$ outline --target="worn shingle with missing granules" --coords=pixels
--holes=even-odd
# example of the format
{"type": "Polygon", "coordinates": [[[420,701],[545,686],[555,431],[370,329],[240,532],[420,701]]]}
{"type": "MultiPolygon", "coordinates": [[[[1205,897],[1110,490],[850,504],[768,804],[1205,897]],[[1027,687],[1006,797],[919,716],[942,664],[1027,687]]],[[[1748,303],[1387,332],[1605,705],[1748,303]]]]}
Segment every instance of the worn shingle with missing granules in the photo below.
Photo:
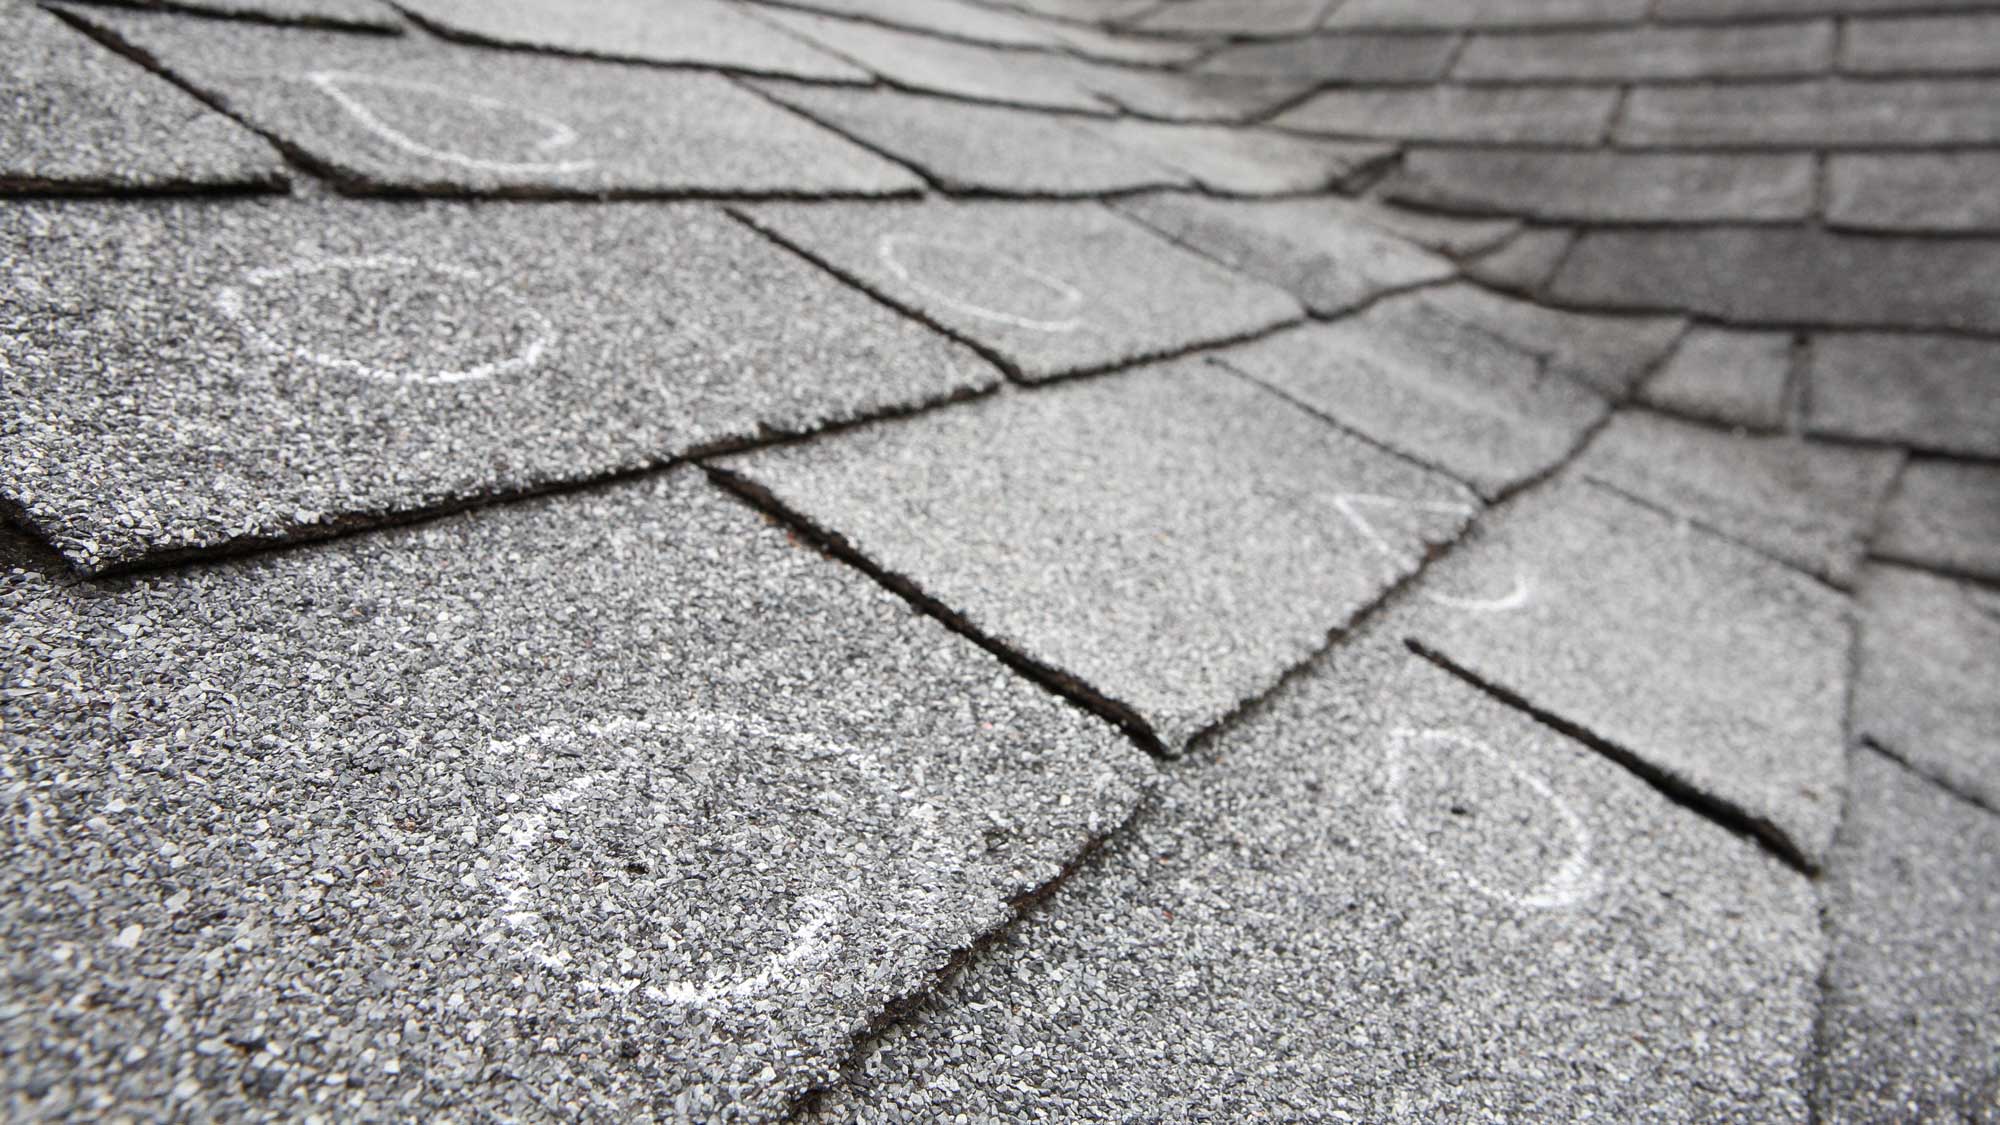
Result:
{"type": "Polygon", "coordinates": [[[1594,485],[1569,483],[1523,500],[1435,569],[1437,587],[1460,601],[1423,607],[1409,631],[1424,647],[1466,674],[1591,737],[1703,807],[1751,829],[1808,866],[1822,862],[1839,820],[1846,785],[1843,732],[1850,626],[1847,600],[1795,570],[1594,485]]]}
{"type": "Polygon", "coordinates": [[[1257,386],[1210,365],[1182,362],[995,400],[726,460],[724,470],[771,505],[830,536],[973,630],[1112,711],[1169,753],[1271,685],[1419,565],[1431,547],[1451,541],[1479,507],[1473,494],[1444,478],[1350,437],[1257,386]]]}
{"type": "Polygon", "coordinates": [[[1122,739],[853,572],[790,540],[689,470],[596,493],[508,507],[272,558],[96,588],[64,588],[30,573],[2,576],[0,771],[11,830],[0,838],[0,955],[8,983],[5,1097],[16,1115],[108,1109],[151,1116],[282,1117],[307,1104],[344,1116],[521,1118],[577,1111],[617,1118],[773,1120],[805,1085],[828,1079],[851,1037],[892,999],[925,987],[948,960],[1128,814],[1151,767],[1122,739]]]}
{"type": "Polygon", "coordinates": [[[1822,941],[1811,883],[1703,818],[1672,805],[1622,769],[1386,642],[1347,644],[1286,686],[1169,782],[1165,797],[954,978],[867,1046],[809,1121],[878,1123],[917,1120],[1719,1120],[1802,1121],[1822,941]]]}
{"type": "Polygon", "coordinates": [[[1919,457],[1910,461],[1885,509],[1873,547],[1878,555],[1910,564],[2000,583],[2000,465],[1919,457]]]}
{"type": "Polygon", "coordinates": [[[1862,586],[1861,642],[1854,710],[1854,729],[1874,744],[2000,814],[2000,704],[1989,688],[2000,676],[2000,612],[1977,602],[1969,585],[1899,567],[1873,567],[1862,586]]]}
{"type": "Polygon", "coordinates": [[[653,466],[691,450],[918,405],[993,387],[1000,373],[972,352],[884,308],[713,209],[692,206],[522,204],[501,206],[214,202],[135,207],[44,203],[0,211],[0,319],[22,327],[0,336],[13,423],[0,437],[1,493],[78,566],[93,570],[186,551],[325,532],[345,525],[653,466]]]}
{"type": "Polygon", "coordinates": [[[1816,172],[1813,158],[1804,155],[1632,154],[1601,151],[1548,152],[1475,149],[1421,149],[1407,155],[1383,191],[1392,199],[1456,212],[1524,216],[1555,222],[1621,223],[1802,221],[1813,211],[1816,172]]]}
{"type": "Polygon", "coordinates": [[[1901,444],[1927,451],[1990,458],[2000,457],[2000,352],[2000,342],[1985,339],[1900,333],[1827,333],[1813,338],[1808,369],[1806,425],[1810,432],[1835,437],[1901,444]]]}

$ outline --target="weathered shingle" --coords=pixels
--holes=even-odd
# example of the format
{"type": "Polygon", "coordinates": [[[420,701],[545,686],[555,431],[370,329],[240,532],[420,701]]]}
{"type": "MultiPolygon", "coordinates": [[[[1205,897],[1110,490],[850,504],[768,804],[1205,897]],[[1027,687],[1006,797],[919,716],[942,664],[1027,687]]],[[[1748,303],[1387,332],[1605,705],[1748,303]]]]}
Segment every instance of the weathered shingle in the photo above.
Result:
{"type": "Polygon", "coordinates": [[[1835,39],[1832,21],[1720,27],[1654,27],[1477,36],[1467,45],[1451,71],[1454,79],[1462,81],[1644,81],[1819,75],[1831,69],[1835,39]]]}
{"type": "Polygon", "coordinates": [[[1459,212],[1531,216],[1541,220],[1593,223],[1646,222],[1803,221],[1815,207],[1816,168],[1808,155],[1638,154],[1598,150],[1562,151],[1473,149],[1420,149],[1407,155],[1384,189],[1389,198],[1459,212]]]}
{"type": "Polygon", "coordinates": [[[1923,450],[1991,458],[2000,457],[2000,363],[2000,345],[1988,340],[1892,333],[1836,333],[1817,336],[1813,341],[1807,391],[1807,424],[1813,432],[1836,437],[1896,443],[1923,450]]]}
{"type": "Polygon", "coordinates": [[[1843,228],[1905,232],[1969,232],[2000,234],[2000,193],[1991,189],[2000,181],[2000,153],[1969,151],[1952,153],[1834,154],[1827,159],[1827,222],[1843,228]]]}
{"type": "Polygon", "coordinates": [[[2000,115],[1991,111],[2000,94],[2000,79],[1894,80],[1882,79],[1688,86],[1642,86],[1632,91],[1620,119],[1615,138],[1620,144],[1675,147],[1907,147],[1915,145],[1991,145],[2000,142],[2000,115]]]}
{"type": "Polygon", "coordinates": [[[1274,125],[1316,134],[1420,140],[1578,144],[1597,143],[1609,123],[1618,98],[1615,89],[1566,86],[1442,87],[1392,87],[1329,89],[1278,115],[1274,125]]]}

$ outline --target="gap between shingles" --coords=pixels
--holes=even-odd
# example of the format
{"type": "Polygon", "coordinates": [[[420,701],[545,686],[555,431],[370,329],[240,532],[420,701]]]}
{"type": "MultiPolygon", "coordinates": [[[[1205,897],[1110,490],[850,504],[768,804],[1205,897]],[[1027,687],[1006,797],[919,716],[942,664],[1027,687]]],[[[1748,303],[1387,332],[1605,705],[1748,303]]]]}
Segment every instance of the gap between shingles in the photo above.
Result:
{"type": "Polygon", "coordinates": [[[2000,816],[2000,809],[1982,797],[1963,788],[1956,783],[1932,771],[1904,756],[1891,746],[1871,735],[1864,734],[1855,738],[1856,744],[1894,763],[1901,769],[1954,799],[1990,815],[2000,816]]]}
{"type": "Polygon", "coordinates": [[[1707,794],[1685,781],[1675,777],[1622,746],[1529,701],[1520,694],[1484,678],[1415,638],[1404,640],[1410,651],[1496,700],[1531,717],[1538,722],[1590,748],[1634,774],[1672,802],[1698,814],[1734,834],[1756,844],[1808,878],[1817,876],[1820,867],[1788,841],[1772,822],[1726,800],[1707,794]]]}

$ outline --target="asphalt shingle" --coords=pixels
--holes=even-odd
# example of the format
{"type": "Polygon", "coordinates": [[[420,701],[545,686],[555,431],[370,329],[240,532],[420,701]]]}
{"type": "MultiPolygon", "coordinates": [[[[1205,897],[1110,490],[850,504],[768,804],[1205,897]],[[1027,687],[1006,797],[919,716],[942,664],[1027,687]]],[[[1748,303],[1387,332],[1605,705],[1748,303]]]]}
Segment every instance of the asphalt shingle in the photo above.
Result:
{"type": "Polygon", "coordinates": [[[403,32],[404,22],[391,5],[383,0],[103,0],[111,4],[213,15],[242,17],[254,20],[394,33],[403,32]]]}
{"type": "Polygon", "coordinates": [[[1610,124],[1618,98],[1617,89],[1574,86],[1522,86],[1351,87],[1325,90],[1276,116],[1273,125],[1311,134],[1426,141],[1557,144],[1595,144],[1610,124]]]}
{"type": "Polygon", "coordinates": [[[1457,268],[1445,258],[1356,218],[1339,202],[1314,198],[1264,202],[1223,201],[1190,195],[1157,194],[1119,201],[1118,209],[1166,236],[1232,268],[1287,290],[1318,316],[1334,315],[1400,289],[1442,281],[1454,276],[1457,268]]]}
{"type": "Polygon", "coordinates": [[[1082,196],[1186,184],[1188,177],[1085,128],[1079,118],[881,90],[859,90],[802,84],[765,82],[758,87],[785,104],[875,149],[914,167],[944,191],[1030,196],[1082,196]]]}
{"type": "Polygon", "coordinates": [[[1235,273],[1181,248],[1097,203],[925,203],[901,204],[766,205],[746,212],[752,222],[887,301],[973,344],[1019,377],[1033,381],[1119,366],[1198,346],[1247,337],[1300,317],[1299,304],[1281,290],[1235,273]]]}
{"type": "Polygon", "coordinates": [[[920,1120],[1434,1120],[1803,1121],[1821,938],[1809,882],[1565,738],[1384,643],[1341,648],[1217,740],[1204,767],[1175,778],[1158,812],[1150,811],[858,1058],[812,1120],[869,1123],[920,1120]]]}
{"type": "Polygon", "coordinates": [[[1995,0],[1656,0],[1651,18],[1666,22],[1691,21],[1739,22],[1752,19],[1858,15],[1902,14],[1915,9],[1930,11],[1992,9],[1995,0]]]}
{"type": "Polygon", "coordinates": [[[1436,309],[1420,294],[1388,300],[1361,314],[1323,325],[1310,325],[1221,353],[1217,359],[1377,442],[1454,475],[1490,499],[1557,465],[1606,413],[1602,398],[1567,378],[1544,372],[1536,357],[1436,309]]]}
{"type": "Polygon", "coordinates": [[[1671,317],[1606,316],[1567,312],[1493,293],[1463,283],[1428,292],[1427,299],[1435,310],[1542,358],[1551,370],[1594,388],[1612,400],[1620,400],[1671,351],[1685,330],[1685,322],[1671,317]]]}
{"type": "Polygon", "coordinates": [[[1407,154],[1383,190],[1391,199],[1465,213],[1516,215],[1557,222],[1607,223],[1638,222],[1802,221],[1814,212],[1817,174],[1814,160],[1808,155],[1635,154],[1596,150],[1558,151],[1468,149],[1423,149],[1407,154]]]}
{"type": "Polygon", "coordinates": [[[0,102],[8,108],[0,117],[0,191],[47,191],[182,190],[198,187],[282,187],[286,181],[283,160],[262,140],[168,83],[106,49],[34,5],[11,1],[0,5],[0,102]]]}
{"type": "Polygon", "coordinates": [[[1926,144],[1991,145],[2000,142],[2000,115],[1991,111],[2000,93],[2000,80],[1963,79],[1955,80],[1853,80],[1729,84],[1709,86],[1643,86],[1633,89],[1620,116],[1615,139],[1623,145],[1672,147],[1907,147],[1926,144]]]}
{"type": "Polygon", "coordinates": [[[1453,66],[1452,78],[1462,81],[1606,81],[1617,82],[1818,75],[1831,68],[1835,39],[1832,21],[1717,27],[1638,27],[1625,29],[1479,36],[1471,40],[1453,66]]]}
{"type": "Polygon", "coordinates": [[[995,400],[841,434],[839,438],[754,452],[723,462],[731,478],[830,537],[1031,666],[1043,679],[1081,695],[1169,754],[1272,684],[1422,562],[1428,547],[1451,540],[1478,507],[1469,491],[1336,430],[1260,387],[1208,365],[1182,362],[995,400]]]}
{"type": "Polygon", "coordinates": [[[948,398],[992,387],[1000,374],[974,354],[884,308],[712,209],[687,205],[380,205],[328,202],[186,202],[153,206],[24,205],[0,210],[0,321],[19,327],[0,336],[13,422],[0,442],[0,491],[81,568],[96,569],[231,543],[320,533],[343,525],[659,464],[672,455],[948,398]]]}
{"type": "Polygon", "coordinates": [[[583,195],[663,193],[875,195],[919,190],[923,183],[908,171],[713,74],[457,46],[415,36],[394,39],[93,11],[88,19],[354,191],[583,195]]]}
{"type": "Polygon", "coordinates": [[[11,1017],[0,1024],[10,1113],[244,1119],[318,1112],[352,1119],[522,1119],[574,1111],[611,1118],[773,1120],[806,1085],[829,1077],[851,1038],[892,999],[912,992],[1130,810],[1151,767],[1108,727],[1044,693],[861,576],[798,545],[689,471],[578,497],[515,506],[271,558],[85,592],[22,573],[0,577],[0,649],[7,672],[0,751],[10,808],[35,826],[0,836],[0,921],[11,1017]]]}
{"type": "Polygon", "coordinates": [[[1553,275],[1573,243],[1574,231],[1557,228],[1537,228],[1524,230],[1495,249],[1464,263],[1463,269],[1469,277],[1496,288],[1529,294],[1537,293],[1553,275]]]}
{"type": "Polygon", "coordinates": [[[1908,463],[1884,512],[1874,550],[1879,556],[1911,564],[2000,583],[2000,465],[1917,458],[1908,463]]]}
{"type": "Polygon", "coordinates": [[[1855,800],[1829,871],[1829,955],[1814,1098],[1817,1120],[1833,1123],[1897,1120],[1988,1121],[2000,1095],[2000,1067],[1991,1046],[2000,1038],[2000,1010],[1990,1000],[2000,993],[2000,955],[1991,936],[2000,928],[2000,819],[1965,804],[1873,754],[1857,755],[1855,800]]]}
{"type": "Polygon", "coordinates": [[[1958,153],[1836,154],[1828,158],[1826,216],[1829,225],[1854,229],[1905,232],[1965,232],[2000,233],[2000,194],[1989,189],[2000,180],[2000,152],[1962,152],[1958,153]]]}
{"type": "Polygon", "coordinates": [[[1986,73],[2000,71],[2000,12],[1981,14],[1850,20],[1842,42],[1841,65],[1844,70],[1859,73],[1890,73],[1894,74],[1967,72],[1986,73]]]}
{"type": "Polygon", "coordinates": [[[1232,44],[1210,54],[1196,68],[1207,73],[1289,77],[1309,74],[1325,82],[1363,83],[1430,82],[1443,78],[1459,45],[1456,35],[1374,34],[1313,35],[1273,41],[1232,44]]]}
{"type": "Polygon", "coordinates": [[[1594,485],[1567,484],[1525,498],[1436,567],[1435,587],[1467,600],[1470,606],[1427,605],[1410,630],[1424,647],[1482,682],[1588,734],[1670,787],[1728,815],[1798,860],[1817,867],[1833,839],[1846,786],[1843,731],[1850,627],[1845,599],[1801,573],[1594,485]]]}
{"type": "Polygon", "coordinates": [[[1178,0],[1172,3],[1158,5],[1126,25],[1132,28],[1153,34],[1202,37],[1257,38],[1285,38],[1309,33],[1317,27],[1335,0],[1264,0],[1247,6],[1238,0],[1178,0]]]}
{"type": "Polygon", "coordinates": [[[1328,28],[1369,28],[1414,29],[1583,27],[1637,23],[1646,16],[1651,0],[1489,0],[1481,4],[1445,5],[1423,0],[1348,0],[1325,22],[1328,28]]]}
{"type": "Polygon", "coordinates": [[[1853,584],[1872,528],[1902,460],[1901,452],[1813,442],[1791,435],[1764,436],[1729,432],[1648,412],[1622,412],[1577,459],[1576,471],[1843,587],[1853,584]]]}
{"type": "Polygon", "coordinates": [[[1779,332],[1751,332],[1701,327],[1692,329],[1656,376],[1643,386],[1640,397],[1651,406],[1669,413],[1759,431],[1782,429],[1790,420],[1793,398],[1791,384],[1796,350],[1793,335],[1779,332]]]}
{"type": "Polygon", "coordinates": [[[1694,312],[1742,325],[1807,325],[2000,332],[2000,306],[1990,298],[2000,284],[2000,239],[1887,238],[1822,231],[1807,227],[1732,227],[1680,230],[1586,230],[1551,284],[1556,300],[1603,307],[1694,312]]]}
{"type": "Polygon", "coordinates": [[[1145,121],[1128,118],[1083,123],[1083,127],[1118,145],[1189,176],[1204,189],[1220,194],[1250,196],[1320,192],[1382,163],[1394,155],[1393,147],[1369,142],[1348,142],[1305,137],[1255,128],[1145,121]]]}
{"type": "MultiPolygon", "coordinates": [[[[1989,340],[1893,333],[1837,333],[1814,337],[1808,374],[1806,423],[1810,432],[1840,438],[1897,443],[1925,451],[2000,459],[2000,354],[2000,344],[1989,340]]],[[[1988,266],[2000,283],[2000,252],[1988,266]]],[[[1966,300],[1975,299],[1969,285],[1966,300]]]]}
{"type": "Polygon", "coordinates": [[[412,17],[451,36],[484,43],[655,64],[715,67],[757,74],[865,84],[867,72],[781,32],[726,0],[676,0],[668,5],[641,0],[594,0],[585,19],[566,0],[397,0],[412,17]]]}
{"type": "Polygon", "coordinates": [[[1862,587],[1861,639],[1853,719],[1856,732],[1903,761],[2000,813],[2000,703],[1990,686],[2000,680],[2000,613],[1973,600],[1967,587],[1946,579],[1896,567],[1873,567],[1862,587]]]}

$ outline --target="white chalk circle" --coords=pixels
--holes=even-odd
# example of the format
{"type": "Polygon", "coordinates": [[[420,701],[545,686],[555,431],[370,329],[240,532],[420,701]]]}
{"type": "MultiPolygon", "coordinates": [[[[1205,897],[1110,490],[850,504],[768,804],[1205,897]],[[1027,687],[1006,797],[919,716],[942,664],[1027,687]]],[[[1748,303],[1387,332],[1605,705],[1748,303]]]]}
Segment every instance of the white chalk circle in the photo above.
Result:
{"type": "MultiPolygon", "coordinates": [[[[1467,517],[1477,512],[1473,504],[1454,501],[1415,501],[1369,494],[1339,494],[1332,499],[1334,506],[1364,540],[1391,566],[1408,566],[1420,561],[1409,554],[1398,552],[1366,513],[1370,507],[1467,517]]],[[[1499,613],[1521,609],[1533,600],[1534,589],[1527,576],[1517,568],[1508,592],[1495,596],[1462,596],[1425,589],[1422,596],[1432,603],[1466,612],[1499,613]]]]}
{"type": "MultiPolygon", "coordinates": [[[[897,772],[867,752],[772,727],[752,716],[687,710],[585,726],[553,725],[492,746],[495,761],[539,782],[522,788],[480,835],[491,840],[486,880],[499,905],[482,927],[482,940],[573,980],[583,990],[720,1013],[760,1002],[807,1003],[823,984],[823,969],[842,946],[841,923],[861,908],[847,890],[893,880],[897,871],[936,872],[961,855],[929,806],[916,805],[897,788],[897,772]],[[803,871],[818,876],[816,889],[792,899],[791,886],[803,871]],[[606,948],[624,947],[633,960],[607,972],[606,948]],[[627,919],[623,934],[607,934],[603,918],[627,919]],[[854,825],[859,805],[876,814],[854,825]],[[866,854],[835,860],[835,852],[866,854]]],[[[918,886],[895,904],[914,918],[942,915],[935,888],[918,886]]]]}
{"type": "Polygon", "coordinates": [[[1473,736],[1452,731],[1396,729],[1388,733],[1386,751],[1388,780],[1384,816],[1408,844],[1448,875],[1488,897],[1526,909],[1547,910],[1573,908],[1594,896],[1601,886],[1601,875],[1589,860],[1593,841],[1587,825],[1574,809],[1547,785],[1473,736]],[[1408,805],[1409,765],[1412,756],[1427,751],[1444,754],[1471,753],[1486,767],[1483,772],[1502,771],[1556,814],[1570,840],[1566,856],[1547,877],[1522,892],[1499,886],[1464,857],[1443,854],[1413,825],[1408,805]]]}
{"type": "Polygon", "coordinates": [[[878,245],[878,256],[885,269],[904,284],[945,307],[970,316],[1028,330],[1057,334],[1073,332],[1085,323],[1077,314],[1087,301],[1082,291],[1063,279],[1000,254],[939,239],[902,233],[884,234],[878,245]],[[1013,311],[994,308],[971,298],[963,291],[968,278],[977,283],[1000,276],[1046,296],[1047,307],[1013,311]]]}
{"type": "Polygon", "coordinates": [[[444,385],[485,380],[530,370],[558,338],[551,321],[508,287],[464,266],[426,262],[400,254],[306,258],[289,264],[245,271],[236,285],[220,287],[214,294],[214,306],[258,348],[328,369],[379,382],[409,385],[444,385]],[[460,323],[474,318],[483,329],[472,351],[493,353],[468,363],[457,361],[435,367],[393,364],[382,358],[339,354],[320,342],[294,342],[274,330],[273,321],[311,311],[325,312],[338,299],[350,302],[369,328],[358,334],[351,327],[327,333],[327,338],[396,349],[424,346],[442,331],[440,320],[460,323]],[[420,315],[409,307],[414,303],[437,304],[455,299],[454,316],[420,315]],[[383,323],[400,314],[405,323],[383,323]],[[253,314],[253,302],[261,299],[264,306],[253,314]]]}
{"type": "Polygon", "coordinates": [[[503,174],[571,174],[594,168],[596,161],[588,159],[559,160],[554,154],[579,140],[578,131],[555,117],[484,95],[461,92],[421,81],[338,71],[316,71],[304,75],[302,80],[316,87],[365,129],[389,144],[411,154],[472,169],[503,174]],[[419,140],[385,120],[365,99],[365,92],[378,91],[433,100],[460,112],[468,110],[498,124],[515,127],[525,126],[537,135],[523,147],[531,156],[527,159],[500,159],[478,156],[419,140]]]}

